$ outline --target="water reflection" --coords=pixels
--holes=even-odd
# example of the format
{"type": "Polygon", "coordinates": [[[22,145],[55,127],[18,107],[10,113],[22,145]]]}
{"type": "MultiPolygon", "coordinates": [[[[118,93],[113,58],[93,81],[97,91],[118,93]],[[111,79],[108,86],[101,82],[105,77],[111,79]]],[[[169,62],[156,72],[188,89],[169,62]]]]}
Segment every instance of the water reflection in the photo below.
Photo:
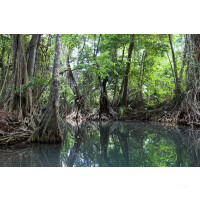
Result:
{"type": "Polygon", "coordinates": [[[1,148],[0,151],[0,166],[7,167],[7,166],[20,167],[46,167],[50,166],[54,167],[61,166],[60,159],[61,145],[50,145],[43,145],[33,144],[35,145],[21,147],[16,149],[17,148],[1,148]]]}
{"type": "Polygon", "coordinates": [[[198,138],[200,137],[199,130],[195,129],[165,126],[150,123],[136,122],[126,123],[128,122],[105,122],[75,123],[64,123],[63,129],[64,131],[64,143],[59,145],[41,145],[37,144],[16,148],[6,148],[0,147],[0,166],[30,166],[34,167],[61,166],[69,167],[76,166],[87,167],[85,166],[93,167],[102,166],[106,167],[125,166],[146,167],[151,166],[155,167],[160,166],[171,166],[175,167],[188,166],[198,166],[200,165],[198,145],[199,147],[198,138]]]}

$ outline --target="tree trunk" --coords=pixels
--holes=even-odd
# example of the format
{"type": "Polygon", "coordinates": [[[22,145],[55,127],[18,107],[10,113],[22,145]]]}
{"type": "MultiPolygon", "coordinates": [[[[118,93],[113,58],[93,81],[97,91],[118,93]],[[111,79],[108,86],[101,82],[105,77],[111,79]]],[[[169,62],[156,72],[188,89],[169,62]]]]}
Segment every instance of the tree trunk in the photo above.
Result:
{"type": "Polygon", "coordinates": [[[40,39],[40,35],[38,34],[34,34],[33,33],[32,38],[29,44],[29,46],[28,50],[29,48],[28,59],[27,65],[28,69],[28,75],[32,77],[33,77],[35,69],[36,56],[37,54],[38,44],[40,39]]]}
{"type": "MultiPolygon", "coordinates": [[[[119,93],[118,106],[120,105],[121,97],[123,93],[124,85],[124,77],[121,84],[121,87],[119,93]]],[[[125,46],[123,46],[122,58],[121,63],[123,65],[124,56],[125,50],[125,46]]]]}
{"type": "Polygon", "coordinates": [[[191,81],[190,79],[191,88],[189,88],[193,90],[193,98],[197,100],[194,101],[199,101],[200,99],[200,93],[198,88],[200,87],[200,82],[199,84],[200,78],[200,69],[199,71],[200,63],[200,34],[192,34],[191,37],[193,44],[195,54],[195,58],[194,65],[192,68],[193,68],[193,71],[191,75],[191,81]]]}
{"type": "Polygon", "coordinates": [[[174,51],[172,39],[171,34],[169,34],[169,39],[172,55],[173,64],[174,68],[175,82],[175,96],[176,102],[178,102],[179,103],[181,99],[181,89],[180,84],[181,84],[179,79],[178,76],[177,66],[176,59],[174,51]]]}
{"type": "Polygon", "coordinates": [[[27,65],[24,47],[24,36],[22,35],[13,35],[12,47],[13,61],[12,65],[13,69],[12,76],[10,83],[10,87],[8,89],[6,93],[5,101],[5,105],[8,110],[11,110],[16,112],[19,118],[23,119],[26,117],[30,117],[30,115],[32,108],[32,98],[30,90],[30,88],[22,87],[25,85],[24,84],[28,83],[28,76],[27,65]]]}
{"type": "Polygon", "coordinates": [[[68,48],[67,59],[66,59],[68,71],[67,72],[68,81],[71,88],[75,96],[75,104],[77,108],[77,113],[76,118],[78,118],[79,111],[81,111],[81,113],[84,113],[85,105],[84,100],[81,94],[80,93],[79,89],[77,85],[77,83],[75,79],[70,66],[69,55],[69,50],[68,48]]]}
{"type": "MultiPolygon", "coordinates": [[[[114,77],[115,79],[114,94],[113,93],[112,106],[114,107],[115,100],[117,89],[118,84],[118,80],[119,76],[117,75],[114,77]]],[[[112,61],[113,63],[117,63],[117,47],[115,46],[112,53],[112,61]]]]}
{"type": "Polygon", "coordinates": [[[0,62],[1,75],[0,86],[1,87],[2,87],[4,82],[5,77],[5,73],[4,58],[5,48],[5,44],[3,36],[1,35],[3,45],[1,53],[0,62]]]}
{"type": "Polygon", "coordinates": [[[131,35],[131,41],[129,46],[128,55],[128,59],[125,72],[124,81],[123,86],[124,84],[123,93],[122,102],[122,106],[127,106],[127,101],[128,85],[128,76],[130,71],[131,61],[132,53],[134,46],[134,37],[135,39],[134,35],[131,35]]]}
{"type": "Polygon", "coordinates": [[[113,108],[116,102],[115,100],[118,86],[118,76],[117,76],[115,81],[114,92],[112,102],[112,103],[113,108]]]}
{"type": "Polygon", "coordinates": [[[193,42],[194,42],[196,55],[195,59],[196,63],[199,63],[200,61],[200,34],[192,34],[192,38],[193,42]]]}
{"type": "Polygon", "coordinates": [[[137,101],[142,103],[143,101],[143,95],[142,90],[144,78],[145,66],[145,61],[147,57],[147,53],[146,49],[143,53],[142,58],[140,72],[140,77],[141,79],[139,85],[139,90],[140,88],[139,95],[139,101],[137,101]]]}
{"type": "Polygon", "coordinates": [[[61,35],[57,35],[54,62],[52,80],[49,98],[47,106],[47,108],[44,113],[42,117],[42,119],[39,125],[39,126],[33,135],[29,137],[29,142],[53,143],[55,143],[62,142],[63,138],[60,128],[59,119],[59,87],[60,81],[59,77],[60,65],[61,45],[61,35]]]}
{"type": "Polygon", "coordinates": [[[184,52],[183,51],[182,65],[179,75],[179,81],[181,84],[182,81],[184,69],[186,62],[187,55],[188,45],[188,37],[186,34],[185,39],[184,52]]]}
{"type": "Polygon", "coordinates": [[[107,92],[106,86],[108,79],[108,77],[106,77],[102,82],[100,77],[99,76],[100,90],[100,111],[99,113],[100,115],[105,114],[109,114],[109,105],[108,101],[107,92]]]}

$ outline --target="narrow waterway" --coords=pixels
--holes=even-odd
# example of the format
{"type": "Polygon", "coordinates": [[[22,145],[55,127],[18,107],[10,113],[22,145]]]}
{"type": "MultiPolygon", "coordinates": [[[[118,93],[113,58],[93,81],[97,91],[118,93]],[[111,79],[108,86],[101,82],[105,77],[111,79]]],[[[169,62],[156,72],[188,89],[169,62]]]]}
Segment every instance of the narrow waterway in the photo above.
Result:
{"type": "Polygon", "coordinates": [[[64,167],[133,167],[180,167],[189,166],[191,167],[200,165],[200,152],[198,149],[198,139],[200,130],[182,127],[174,127],[141,122],[96,122],[78,123],[75,122],[71,123],[63,123],[64,139],[64,143],[52,145],[37,144],[18,147],[0,147],[0,166],[9,167],[64,167]]]}

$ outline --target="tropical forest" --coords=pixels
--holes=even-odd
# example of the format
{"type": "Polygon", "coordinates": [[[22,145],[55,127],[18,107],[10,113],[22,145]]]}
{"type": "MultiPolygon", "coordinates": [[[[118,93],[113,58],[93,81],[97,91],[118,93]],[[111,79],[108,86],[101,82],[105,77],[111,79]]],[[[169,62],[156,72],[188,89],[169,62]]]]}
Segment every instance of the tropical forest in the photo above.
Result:
{"type": "Polygon", "coordinates": [[[167,167],[200,166],[200,34],[0,34],[0,166],[18,166],[35,167],[40,166],[73,167],[152,167],[167,167]]]}

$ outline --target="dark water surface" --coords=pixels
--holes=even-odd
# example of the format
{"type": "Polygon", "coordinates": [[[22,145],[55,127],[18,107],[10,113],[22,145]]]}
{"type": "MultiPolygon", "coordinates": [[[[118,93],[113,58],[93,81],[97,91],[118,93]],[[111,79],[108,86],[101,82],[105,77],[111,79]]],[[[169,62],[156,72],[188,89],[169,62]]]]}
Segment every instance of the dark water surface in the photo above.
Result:
{"type": "Polygon", "coordinates": [[[11,167],[17,167],[21,166],[26,167],[73,167],[96,167],[100,166],[109,167],[121,167],[125,166],[144,167],[172,167],[195,166],[200,166],[200,153],[198,149],[198,139],[200,130],[182,127],[173,127],[141,122],[106,122],[78,123],[63,123],[64,137],[64,143],[62,144],[51,145],[37,144],[19,147],[0,147],[0,166],[11,167]]]}

